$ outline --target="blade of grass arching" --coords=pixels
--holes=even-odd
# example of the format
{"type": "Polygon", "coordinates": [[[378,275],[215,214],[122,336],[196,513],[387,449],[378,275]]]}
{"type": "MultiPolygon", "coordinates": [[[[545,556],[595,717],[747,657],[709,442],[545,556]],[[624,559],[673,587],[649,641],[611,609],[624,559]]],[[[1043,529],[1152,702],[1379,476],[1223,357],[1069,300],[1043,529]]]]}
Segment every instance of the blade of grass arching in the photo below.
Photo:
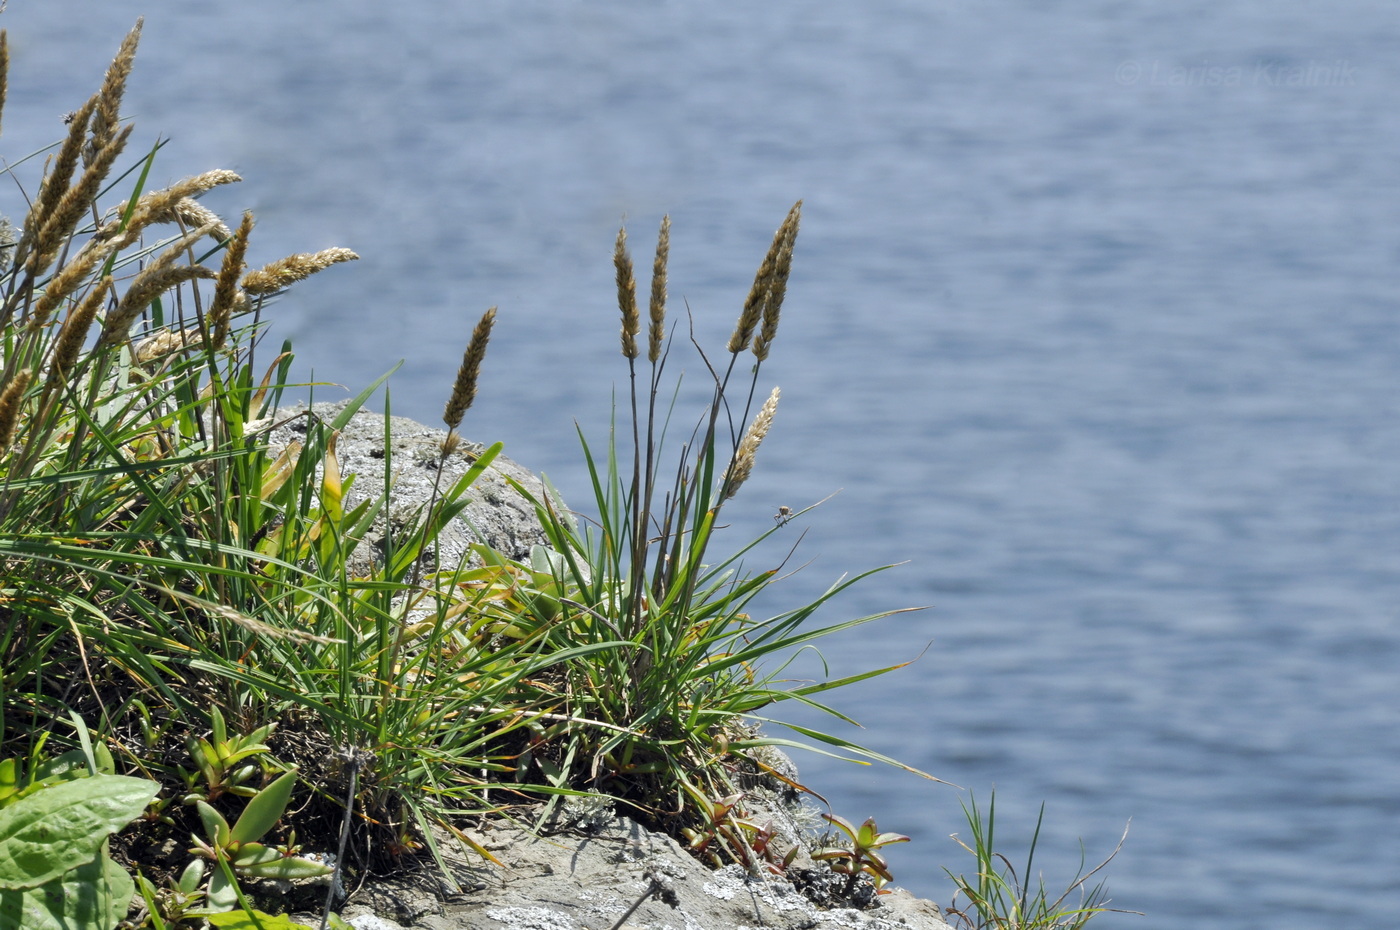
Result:
{"type": "Polygon", "coordinates": [[[415,528],[394,552],[392,558],[385,556],[386,576],[395,581],[406,578],[423,551],[435,540],[443,529],[466,509],[470,501],[462,497],[501,453],[504,444],[498,442],[484,450],[461,477],[424,512],[420,511],[410,521],[415,528]]]}
{"type": "MultiPolygon", "coordinates": [[[[744,645],[722,659],[721,664],[725,666],[752,664],[767,656],[808,644],[834,634],[898,614],[918,611],[924,608],[901,608],[813,629],[801,629],[801,623],[811,612],[805,609],[795,612],[798,616],[795,623],[790,614],[780,615],[780,622],[770,621],[753,629],[745,630],[742,635],[744,645]]],[[[895,665],[891,670],[903,665],[895,665]]]]}
{"type": "MultiPolygon", "coordinates": [[[[579,560],[579,554],[588,552],[588,546],[564,514],[558,512],[556,502],[561,499],[544,475],[541,479],[546,488],[543,501],[510,475],[502,475],[507,484],[533,506],[549,545],[562,556],[569,573],[569,579],[555,578],[562,583],[571,583],[578,587],[582,598],[589,603],[597,603],[608,577],[617,577],[604,570],[592,570],[579,560]]],[[[603,558],[592,560],[592,565],[605,566],[603,558]]],[[[591,474],[593,472],[593,464],[584,447],[591,474]]]]}
{"type": "Polygon", "coordinates": [[[748,660],[781,649],[788,648],[896,614],[920,611],[922,607],[896,609],[862,617],[829,626],[794,633],[816,610],[857,581],[884,569],[873,569],[851,579],[839,582],[816,599],[801,607],[784,613],[744,631],[746,647],[738,654],[748,660]]]}
{"type": "Polygon", "coordinates": [[[176,663],[191,669],[251,688],[271,695],[291,704],[307,708],[324,718],[338,722],[348,731],[363,729],[361,720],[324,699],[334,697],[334,692],[313,693],[292,686],[269,674],[233,661],[217,661],[202,658],[176,663]]]}
{"type": "Polygon", "coordinates": [[[120,460],[118,464],[106,466],[51,473],[33,477],[8,479],[8,487],[21,490],[70,484],[119,475],[129,475],[188,465],[196,465],[206,462],[240,457],[248,454],[248,449],[227,449],[218,451],[203,451],[182,456],[144,461],[120,460]]]}
{"type": "Polygon", "coordinates": [[[291,341],[284,340],[281,351],[263,381],[259,391],[253,399],[258,406],[257,417],[267,417],[271,411],[279,410],[282,396],[289,383],[290,368],[294,360],[291,341]],[[276,373],[274,378],[270,375],[274,369],[276,373]]]}
{"type": "MultiPolygon", "coordinates": [[[[1033,862],[1043,822],[1045,803],[1041,803],[1037,820],[1028,849],[1025,869],[1022,874],[1024,879],[1021,885],[1020,908],[1022,913],[1026,913],[1028,903],[1029,887],[1033,874],[1033,862]]],[[[1044,888],[1042,880],[1040,894],[1037,902],[1043,911],[1045,904],[1044,888]]]]}
{"type": "Polygon", "coordinates": [[[373,393],[397,371],[404,364],[401,360],[351,399],[332,421],[329,428],[334,431],[343,429],[373,393]]]}
{"type": "MultiPolygon", "coordinates": [[[[126,457],[118,446],[107,434],[105,430],[83,405],[75,405],[73,409],[77,413],[78,417],[87,427],[90,435],[94,437],[112,459],[122,467],[122,474],[130,478],[140,493],[144,495],[150,507],[158,510],[173,536],[177,538],[185,536],[180,529],[182,524],[179,515],[172,511],[165,500],[145,478],[142,469],[130,467],[135,464],[126,457]]],[[[171,545],[175,541],[167,536],[166,545],[171,545]]]]}
{"type": "MultiPolygon", "coordinates": [[[[780,725],[803,736],[835,747],[843,751],[904,770],[923,778],[944,784],[952,784],[890,757],[843,738],[788,722],[753,716],[752,720],[780,725]]],[[[761,745],[774,738],[764,737],[755,741],[745,740],[737,740],[730,744],[736,747],[743,748],[749,745],[761,745]]],[[[784,745],[816,751],[821,750],[806,744],[790,740],[783,742],[773,742],[772,745],[784,745]]],[[[860,759],[848,759],[859,764],[869,764],[860,759]]]]}

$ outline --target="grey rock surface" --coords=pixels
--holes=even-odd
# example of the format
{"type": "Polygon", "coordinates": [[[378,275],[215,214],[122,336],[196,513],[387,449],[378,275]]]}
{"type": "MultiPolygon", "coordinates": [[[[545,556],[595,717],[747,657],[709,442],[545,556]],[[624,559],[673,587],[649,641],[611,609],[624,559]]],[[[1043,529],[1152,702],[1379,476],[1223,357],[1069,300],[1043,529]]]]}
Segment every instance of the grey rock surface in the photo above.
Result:
{"type": "Polygon", "coordinates": [[[650,832],[626,818],[610,817],[584,835],[541,837],[499,822],[473,836],[507,867],[502,869],[485,862],[465,868],[458,878],[468,891],[441,897],[384,885],[346,906],[341,915],[359,930],[610,930],[634,903],[645,898],[621,926],[632,930],[745,930],[750,927],[777,930],[950,930],[936,906],[897,888],[869,908],[818,908],[788,881],[775,877],[752,878],[736,865],[712,872],[667,836],[650,832]],[[669,904],[649,892],[655,883],[675,893],[669,904]]]}
{"type": "MultiPolygon", "coordinates": [[[[342,476],[357,476],[344,502],[347,511],[366,499],[383,493],[386,462],[393,482],[387,524],[395,533],[411,523],[414,515],[432,498],[435,487],[448,488],[470,468],[482,446],[464,441],[458,449],[444,459],[439,449],[447,431],[429,427],[407,418],[390,417],[391,442],[386,449],[383,414],[360,409],[342,429],[336,452],[342,476]]],[[[538,498],[544,494],[543,484],[535,474],[504,457],[498,457],[466,494],[472,503],[438,535],[436,555],[443,567],[456,567],[473,541],[483,542],[513,559],[527,559],[531,546],[545,542],[533,505],[507,484],[507,477],[516,480],[538,498]]],[[[269,433],[268,441],[275,451],[305,438],[309,415],[330,423],[347,404],[343,402],[279,410],[276,419],[282,424],[269,433]]],[[[350,561],[352,573],[364,575],[379,552],[386,526],[382,515],[350,561]]]]}

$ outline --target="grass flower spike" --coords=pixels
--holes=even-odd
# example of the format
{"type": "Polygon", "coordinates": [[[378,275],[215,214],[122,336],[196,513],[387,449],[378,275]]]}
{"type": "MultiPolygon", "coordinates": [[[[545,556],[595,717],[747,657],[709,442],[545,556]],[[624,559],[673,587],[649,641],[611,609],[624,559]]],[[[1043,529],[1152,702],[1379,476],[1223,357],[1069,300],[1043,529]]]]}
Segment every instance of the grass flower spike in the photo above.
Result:
{"type": "Polygon", "coordinates": [[[495,320],[497,308],[492,306],[483,315],[475,326],[454,383],[452,391],[444,410],[443,419],[450,433],[443,443],[442,452],[444,456],[450,455],[460,441],[457,432],[466,412],[475,400],[480,370],[495,320]]]}
{"type": "Polygon", "coordinates": [[[663,217],[658,238],[658,242],[654,260],[649,307],[649,337],[648,360],[653,363],[659,360],[665,333],[665,307],[667,296],[667,269],[669,245],[670,219],[668,215],[663,217]]]}
{"type": "Polygon", "coordinates": [[[614,260],[619,306],[622,318],[621,336],[622,354],[630,360],[638,356],[636,337],[640,330],[640,319],[636,295],[636,286],[632,263],[626,247],[626,234],[625,227],[619,230],[614,251],[614,260]]]}
{"type": "Polygon", "coordinates": [[[751,474],[757,449],[770,430],[780,395],[780,389],[775,387],[744,435],[735,454],[733,463],[725,478],[725,499],[732,499],[751,474]]]}
{"type": "Polygon", "coordinates": [[[359,256],[349,248],[332,248],[313,253],[298,253],[273,262],[258,270],[249,273],[243,278],[242,287],[251,296],[266,296],[285,289],[291,285],[304,279],[337,263],[358,260],[359,256]]]}

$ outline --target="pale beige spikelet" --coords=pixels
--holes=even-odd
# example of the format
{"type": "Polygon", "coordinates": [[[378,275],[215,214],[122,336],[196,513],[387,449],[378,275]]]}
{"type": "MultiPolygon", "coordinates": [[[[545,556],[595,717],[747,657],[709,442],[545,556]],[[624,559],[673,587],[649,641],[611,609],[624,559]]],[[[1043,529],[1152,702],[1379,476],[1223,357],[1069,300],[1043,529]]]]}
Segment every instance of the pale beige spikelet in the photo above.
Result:
{"type": "Polygon", "coordinates": [[[69,376],[75,367],[91,326],[112,285],[113,278],[106,275],[66,317],[56,340],[49,371],[49,380],[51,384],[69,376]]]}
{"type": "Polygon", "coordinates": [[[174,331],[164,329],[134,346],[133,357],[138,364],[146,364],[178,351],[198,340],[198,333],[189,329],[174,331]]]}
{"type": "Polygon", "coordinates": [[[187,178],[167,188],[145,194],[137,202],[124,228],[119,222],[108,224],[98,235],[103,236],[121,233],[123,245],[129,245],[143,228],[156,223],[182,221],[188,226],[204,226],[215,222],[215,236],[221,231],[226,239],[231,233],[217,216],[191,199],[217,186],[242,181],[241,177],[233,171],[218,169],[187,178]]]}
{"type": "Polygon", "coordinates": [[[190,280],[216,278],[216,272],[202,265],[184,265],[149,267],[141,272],[131,283],[115,309],[106,317],[98,343],[99,347],[111,346],[126,341],[131,325],[150,304],[163,293],[190,280]]]}
{"type": "Polygon", "coordinates": [[[626,247],[626,232],[624,227],[619,229],[614,252],[614,260],[619,306],[622,318],[621,337],[622,354],[629,359],[635,359],[638,354],[636,336],[640,330],[640,319],[636,297],[636,287],[632,263],[626,247]]]}
{"type": "Polygon", "coordinates": [[[667,296],[667,267],[669,248],[670,218],[666,214],[661,223],[653,268],[649,309],[649,341],[648,360],[654,363],[660,358],[665,328],[665,307],[667,296]]]}
{"type": "Polygon", "coordinates": [[[233,231],[223,222],[222,218],[193,198],[187,197],[180,200],[165,213],[154,217],[157,223],[177,223],[187,229],[206,227],[210,229],[209,236],[221,242],[227,240],[233,235],[233,231]]]}
{"type": "Polygon", "coordinates": [[[114,162],[124,148],[133,128],[129,125],[120,130],[108,145],[99,152],[76,184],[60,199],[36,238],[34,255],[28,268],[37,275],[47,268],[57,256],[62,244],[92,207],[114,162]]]}
{"type": "Polygon", "coordinates": [[[725,498],[730,499],[736,495],[740,487],[751,474],[757,449],[770,430],[780,395],[780,390],[776,386],[743,437],[735,454],[733,463],[726,474],[725,483],[725,498]]]}
{"type": "Polygon", "coordinates": [[[228,242],[215,287],[209,314],[211,333],[211,343],[214,348],[221,348],[228,340],[231,318],[238,304],[238,298],[242,293],[238,286],[239,277],[243,271],[247,246],[253,226],[253,215],[246,211],[238,229],[228,237],[228,242]]]}
{"type": "Polygon", "coordinates": [[[44,325],[63,301],[77,291],[97,267],[113,250],[114,243],[94,241],[89,243],[50,280],[34,306],[29,325],[36,328],[44,325]]]}
{"type": "Polygon", "coordinates": [[[337,263],[356,260],[360,257],[349,248],[332,248],[313,253],[298,253],[268,264],[262,268],[248,273],[242,280],[242,288],[251,296],[265,296],[281,290],[337,263]]]}
{"type": "Polygon", "coordinates": [[[37,194],[24,220],[23,230],[16,254],[16,262],[20,263],[29,254],[35,239],[51,218],[61,198],[67,193],[78,163],[91,114],[96,105],[96,97],[88,99],[69,119],[69,132],[57,155],[46,164],[46,170],[37,194]]]}
{"type": "Polygon", "coordinates": [[[781,241],[766,288],[763,304],[762,325],[753,345],[753,352],[758,362],[766,360],[776,333],[791,267],[794,246],[799,226],[802,201],[798,201],[791,210],[778,232],[776,239],[781,241]]]}
{"type": "MultiPolygon", "coordinates": [[[[791,241],[795,237],[797,221],[800,214],[801,200],[791,210],[777,231],[766,255],[758,270],[727,348],[730,353],[738,353],[749,346],[758,325],[765,317],[765,310],[786,248],[790,265],[791,241]]],[[[783,270],[784,290],[786,270],[783,270]]]]}
{"type": "Polygon", "coordinates": [[[11,381],[0,394],[0,454],[8,449],[15,437],[18,428],[23,398],[32,379],[32,373],[27,369],[22,369],[16,373],[11,381]]]}
{"type": "Polygon", "coordinates": [[[90,142],[84,152],[84,163],[89,165],[96,161],[102,151],[114,140],[120,120],[120,108],[127,80],[131,73],[144,19],[138,18],[136,24],[124,39],[105,76],[103,84],[97,95],[97,105],[92,118],[90,142]]]}
{"type": "Polygon", "coordinates": [[[497,307],[491,307],[483,314],[474,329],[455,380],[451,394],[444,410],[443,419],[448,428],[449,432],[441,447],[443,457],[450,455],[458,445],[459,440],[456,436],[456,431],[475,398],[481,366],[495,321],[497,307]]]}

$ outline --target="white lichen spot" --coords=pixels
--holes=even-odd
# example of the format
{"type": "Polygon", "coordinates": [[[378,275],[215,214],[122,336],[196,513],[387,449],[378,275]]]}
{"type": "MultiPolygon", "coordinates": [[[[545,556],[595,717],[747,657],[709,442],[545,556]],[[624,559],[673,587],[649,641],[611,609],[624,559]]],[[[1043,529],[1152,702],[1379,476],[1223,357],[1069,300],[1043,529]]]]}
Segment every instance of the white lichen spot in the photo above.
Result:
{"type": "Polygon", "coordinates": [[[502,930],[576,930],[574,922],[567,916],[543,907],[506,907],[502,908],[491,908],[486,911],[487,916],[501,923],[502,930]]]}

